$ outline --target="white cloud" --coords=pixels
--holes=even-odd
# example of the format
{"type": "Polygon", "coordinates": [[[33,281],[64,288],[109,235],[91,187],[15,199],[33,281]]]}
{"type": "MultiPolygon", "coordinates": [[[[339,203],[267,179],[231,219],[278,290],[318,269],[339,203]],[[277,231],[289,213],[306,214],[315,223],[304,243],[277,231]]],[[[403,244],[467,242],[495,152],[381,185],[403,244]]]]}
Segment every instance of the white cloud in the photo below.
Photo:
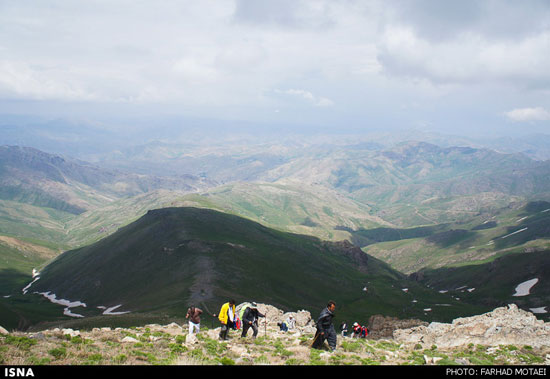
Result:
{"type": "MultiPolygon", "coordinates": [[[[267,110],[278,109],[281,115],[291,115],[300,106],[296,119],[343,124],[342,116],[374,125],[392,118],[403,104],[419,104],[402,115],[406,122],[448,123],[449,114],[471,117],[465,110],[472,109],[496,119],[494,109],[508,109],[498,102],[536,104],[549,109],[550,71],[550,7],[545,0],[524,0],[520,5],[510,2],[465,0],[448,5],[436,0],[344,0],[166,0],[161,2],[121,0],[91,0],[84,2],[57,0],[30,3],[17,0],[1,0],[0,8],[0,100],[26,99],[149,104],[210,115],[234,111],[244,118],[254,113],[261,119],[267,110]],[[324,107],[322,119],[317,107],[324,107]]],[[[475,124],[467,121],[456,120],[457,124],[475,124]]]]}
{"type": "Polygon", "coordinates": [[[533,108],[521,108],[512,110],[504,113],[509,120],[517,122],[542,121],[546,121],[550,120],[550,112],[545,109],[541,107],[537,107],[533,108]]]}
{"type": "Polygon", "coordinates": [[[538,82],[546,87],[550,81],[550,55],[546,52],[550,51],[550,30],[521,39],[499,40],[490,39],[483,35],[465,31],[456,35],[453,39],[442,41],[431,41],[421,38],[411,27],[395,26],[391,25],[386,28],[383,40],[380,44],[380,61],[386,73],[393,75],[421,78],[437,83],[453,83],[464,84],[489,82],[517,85],[524,88],[536,86],[538,82]]]}

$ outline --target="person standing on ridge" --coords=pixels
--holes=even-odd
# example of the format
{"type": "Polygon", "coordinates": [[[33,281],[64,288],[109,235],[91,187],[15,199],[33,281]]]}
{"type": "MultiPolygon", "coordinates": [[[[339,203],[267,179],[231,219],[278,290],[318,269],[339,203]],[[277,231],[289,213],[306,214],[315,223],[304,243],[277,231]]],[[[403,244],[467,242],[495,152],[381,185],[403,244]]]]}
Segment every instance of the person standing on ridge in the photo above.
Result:
{"type": "Polygon", "coordinates": [[[223,305],[220,310],[218,318],[222,325],[221,326],[219,337],[222,340],[226,340],[228,335],[229,330],[233,325],[235,317],[235,300],[231,300],[223,305]]]}
{"type": "Polygon", "coordinates": [[[249,328],[253,328],[253,338],[256,338],[258,333],[258,317],[266,317],[258,311],[256,303],[252,302],[250,306],[247,307],[243,314],[242,321],[242,332],[241,337],[245,337],[249,328]]]}
{"type": "Polygon", "coordinates": [[[200,333],[200,317],[203,312],[202,310],[193,306],[191,306],[188,310],[186,315],[186,319],[189,319],[189,334],[194,334],[194,333],[196,329],[196,333],[200,333]]]}
{"type": "Polygon", "coordinates": [[[336,308],[336,305],[334,301],[329,301],[326,308],[322,310],[316,324],[317,329],[314,340],[311,346],[318,349],[323,346],[325,340],[327,340],[331,351],[335,351],[336,348],[337,338],[336,334],[332,320],[334,317],[334,312],[336,308]]]}

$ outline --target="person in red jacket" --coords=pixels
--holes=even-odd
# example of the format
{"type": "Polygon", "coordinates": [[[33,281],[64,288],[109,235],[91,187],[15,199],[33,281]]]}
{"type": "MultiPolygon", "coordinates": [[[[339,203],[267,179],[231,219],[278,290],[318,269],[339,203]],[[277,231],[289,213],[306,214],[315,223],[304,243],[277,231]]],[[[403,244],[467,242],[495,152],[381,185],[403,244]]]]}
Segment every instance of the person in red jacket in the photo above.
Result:
{"type": "Polygon", "coordinates": [[[353,334],[352,338],[359,338],[361,334],[362,329],[360,325],[356,322],[353,325],[353,334]]]}

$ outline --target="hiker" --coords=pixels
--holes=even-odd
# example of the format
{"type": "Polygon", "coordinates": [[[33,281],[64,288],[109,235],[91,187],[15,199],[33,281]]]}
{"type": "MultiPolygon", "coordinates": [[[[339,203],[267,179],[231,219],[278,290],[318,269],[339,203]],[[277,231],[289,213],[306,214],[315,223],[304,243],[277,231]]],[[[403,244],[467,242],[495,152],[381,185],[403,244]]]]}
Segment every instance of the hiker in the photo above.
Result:
{"type": "Polygon", "coordinates": [[[221,329],[218,337],[222,340],[227,340],[229,329],[233,327],[235,316],[235,300],[232,299],[228,302],[222,305],[219,314],[218,318],[221,323],[221,329]]]}
{"type": "Polygon", "coordinates": [[[290,315],[286,321],[286,323],[288,327],[289,330],[294,330],[296,326],[296,321],[292,315],[290,315]]]}
{"type": "Polygon", "coordinates": [[[361,326],[356,322],[353,325],[353,334],[352,338],[359,338],[362,330],[361,326]]]}
{"type": "Polygon", "coordinates": [[[347,337],[348,331],[347,321],[343,321],[340,326],[341,333],[342,337],[347,337]]]}
{"type": "Polygon", "coordinates": [[[361,334],[361,338],[366,338],[368,335],[368,330],[367,326],[363,326],[362,329],[361,334]]]}
{"type": "Polygon", "coordinates": [[[252,302],[244,311],[242,318],[242,328],[243,328],[242,332],[241,337],[245,337],[249,328],[253,328],[253,338],[256,338],[258,333],[258,317],[266,317],[258,311],[256,302],[252,302]]]}
{"type": "Polygon", "coordinates": [[[188,310],[186,315],[186,319],[189,319],[189,334],[194,334],[194,333],[196,329],[196,333],[200,333],[200,317],[203,311],[200,309],[193,306],[191,306],[188,310]]]}
{"type": "Polygon", "coordinates": [[[326,308],[322,310],[316,324],[317,329],[312,347],[319,349],[323,346],[325,340],[327,340],[331,351],[334,351],[336,348],[337,337],[332,320],[334,316],[334,312],[336,308],[336,305],[334,301],[329,301],[326,308]]]}
{"type": "Polygon", "coordinates": [[[279,325],[280,331],[286,332],[288,331],[288,327],[286,322],[284,321],[280,322],[278,322],[277,325],[278,327],[279,325]]]}

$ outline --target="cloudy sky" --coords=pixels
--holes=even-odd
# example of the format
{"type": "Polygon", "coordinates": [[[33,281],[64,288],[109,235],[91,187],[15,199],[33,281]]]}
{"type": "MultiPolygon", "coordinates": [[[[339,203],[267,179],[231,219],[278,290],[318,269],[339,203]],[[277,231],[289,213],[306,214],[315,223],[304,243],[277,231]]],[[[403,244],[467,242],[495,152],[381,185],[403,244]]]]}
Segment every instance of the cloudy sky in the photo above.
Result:
{"type": "Polygon", "coordinates": [[[334,130],[414,129],[471,133],[550,132],[550,2],[546,0],[471,0],[451,1],[429,0],[152,0],[0,0],[0,113],[39,113],[60,116],[146,113],[249,121],[253,123],[317,125],[334,130]]]}

